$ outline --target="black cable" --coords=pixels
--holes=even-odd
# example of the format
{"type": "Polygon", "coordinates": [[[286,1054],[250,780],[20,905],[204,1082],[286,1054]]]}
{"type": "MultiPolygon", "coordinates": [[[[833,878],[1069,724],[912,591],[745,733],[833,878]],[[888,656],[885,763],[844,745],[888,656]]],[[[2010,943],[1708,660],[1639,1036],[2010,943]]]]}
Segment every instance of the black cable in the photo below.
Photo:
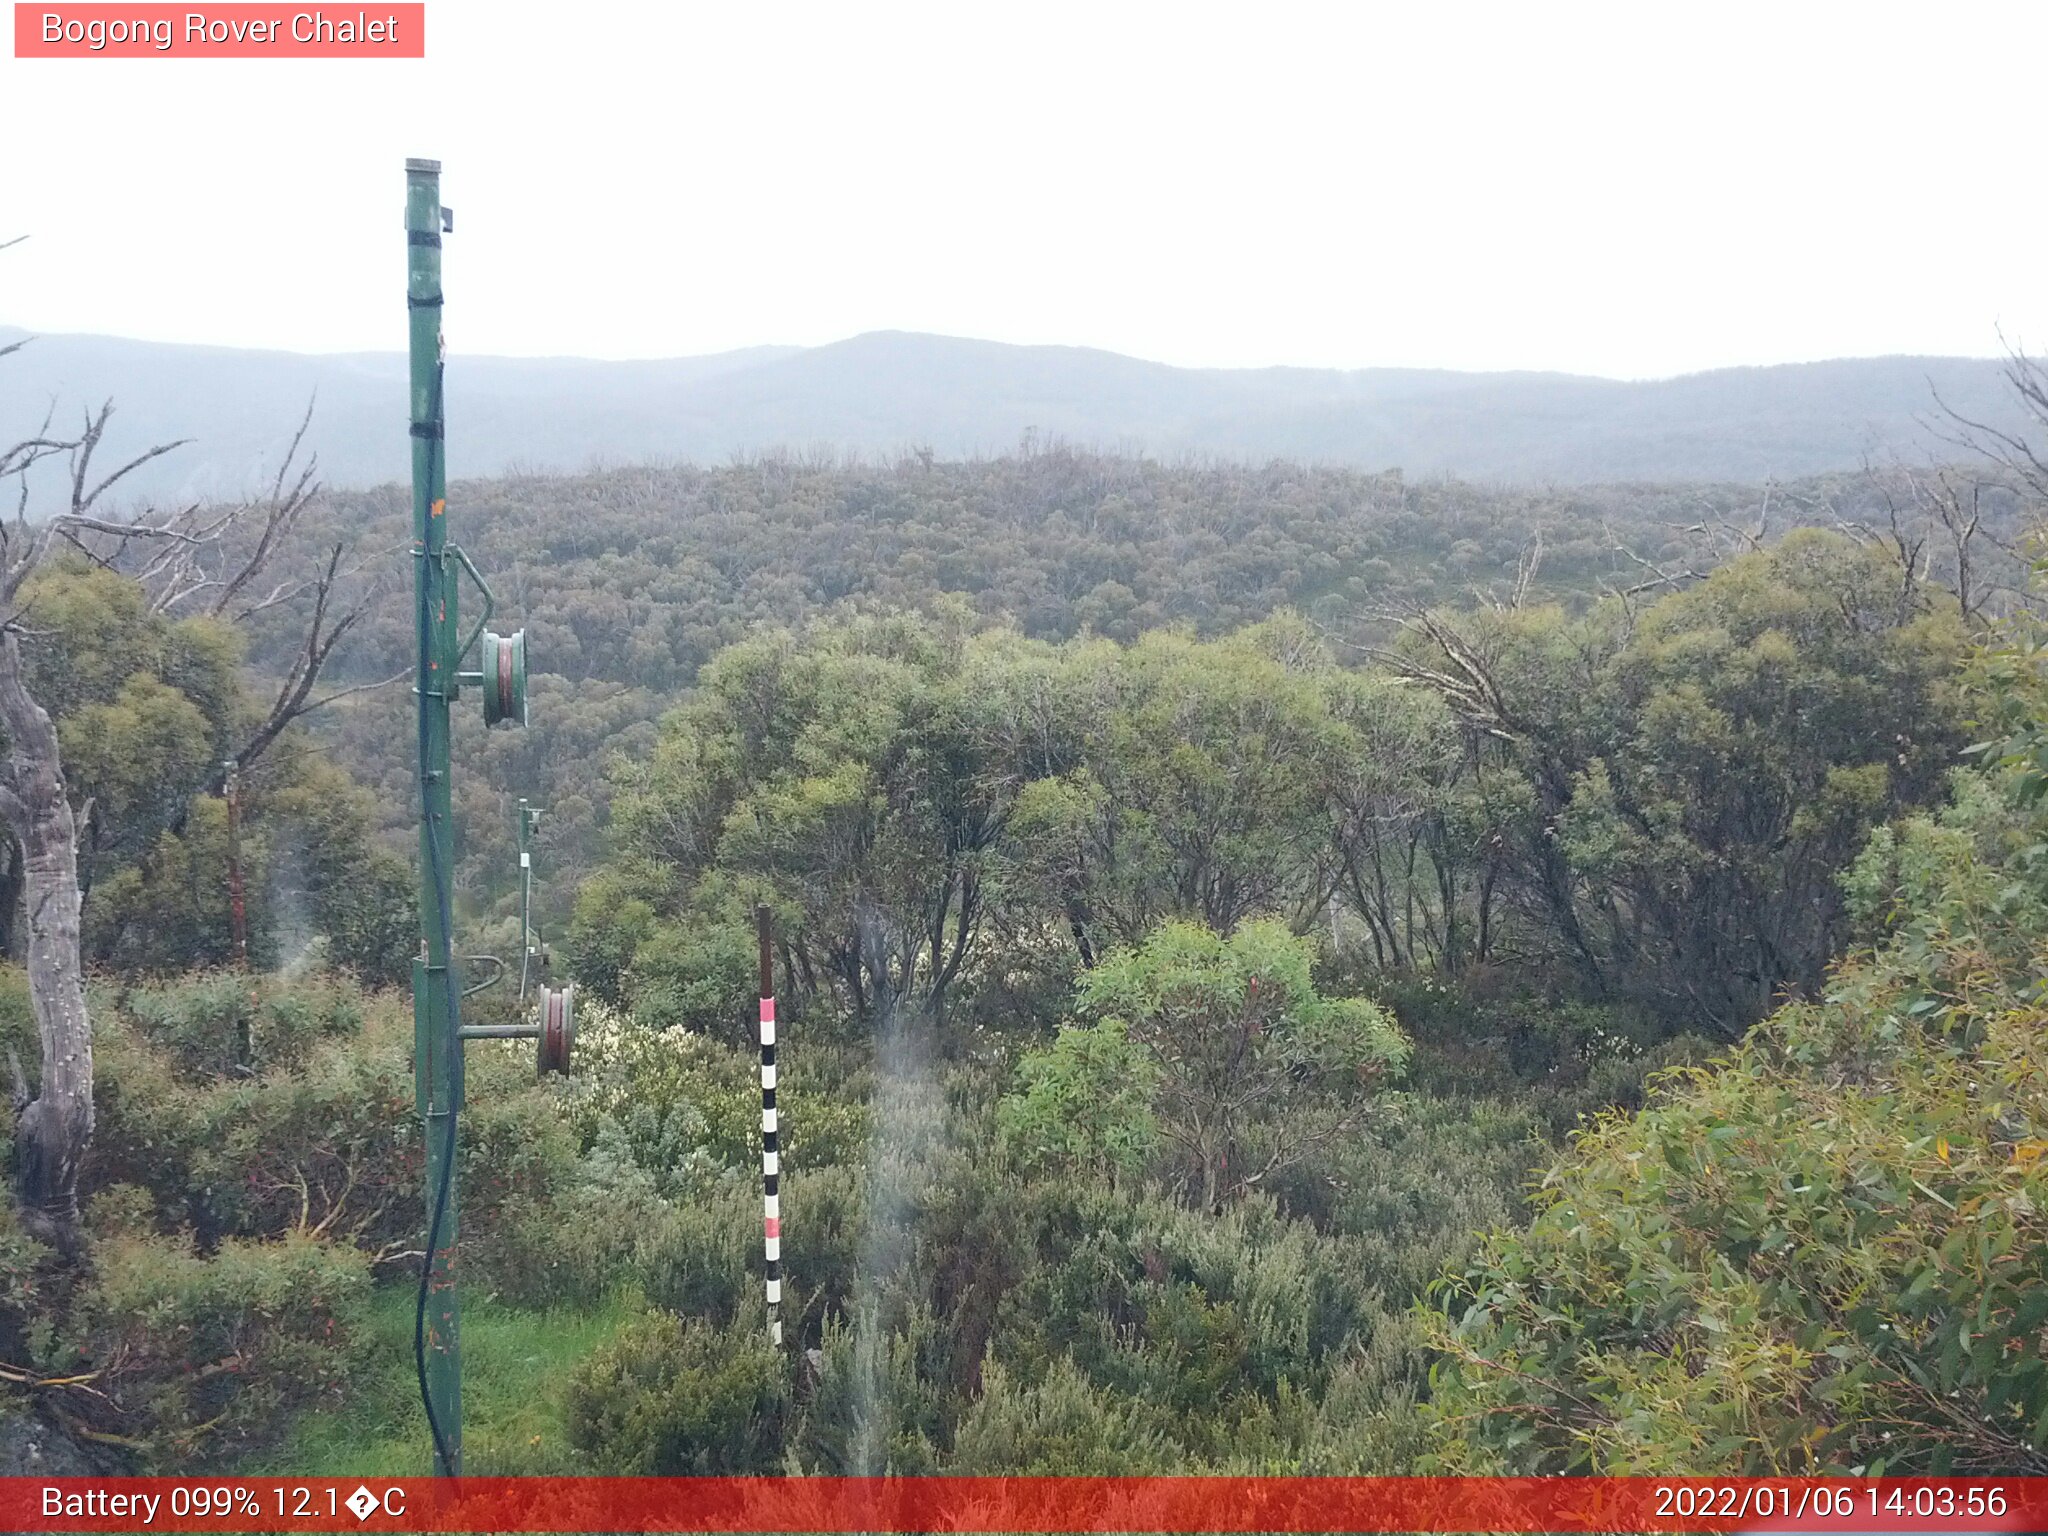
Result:
{"type": "MultiPolygon", "coordinates": [[[[452,1186],[457,1130],[455,1084],[459,1077],[451,1063],[449,1080],[442,1086],[447,1098],[447,1127],[416,1302],[415,1355],[417,1381],[439,1466],[454,1472],[454,1464],[432,1400],[426,1364],[426,1319],[434,1264],[452,1186]]],[[[426,768],[429,739],[429,698],[424,674],[417,679],[421,812],[427,833],[427,854],[435,891],[441,939],[452,963],[452,920],[426,768]]],[[[452,1052],[460,1052],[457,1000],[451,972],[446,989],[448,1037],[452,1052]]],[[[426,604],[418,604],[418,654],[423,661],[430,657],[433,637],[426,604]]],[[[446,358],[438,357],[429,415],[438,424],[441,413],[446,358]]],[[[431,498],[441,437],[438,433],[430,438],[425,492],[431,498]]],[[[428,558],[424,536],[419,557],[428,558]]]]}

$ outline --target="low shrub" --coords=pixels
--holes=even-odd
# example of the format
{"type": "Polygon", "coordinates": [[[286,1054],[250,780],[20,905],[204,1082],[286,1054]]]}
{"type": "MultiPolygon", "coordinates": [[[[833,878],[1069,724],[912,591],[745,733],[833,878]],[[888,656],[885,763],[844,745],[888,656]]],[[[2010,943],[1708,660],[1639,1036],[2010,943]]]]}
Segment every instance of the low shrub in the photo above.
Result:
{"type": "MultiPolygon", "coordinates": [[[[416,1247],[424,1219],[422,1138],[411,1065],[412,1025],[409,1009],[398,998],[365,999],[346,983],[277,984],[256,1019],[297,1021],[299,1048],[255,1075],[194,1076],[195,1050],[185,1026],[237,1002],[242,977],[225,991],[212,981],[152,993],[147,1024],[101,995],[95,1021],[97,1126],[87,1188],[127,1183],[150,1193],[159,1230],[190,1229],[203,1251],[228,1238],[271,1238],[294,1232],[347,1241],[376,1256],[416,1247]]],[[[471,1048],[463,1121],[462,1219],[465,1235],[487,1235],[509,1199],[539,1200],[563,1182],[575,1161],[573,1136],[547,1095],[533,1084],[530,1052],[471,1048]]]]}
{"type": "Polygon", "coordinates": [[[960,1425],[950,1472],[960,1475],[1037,1475],[1096,1476],[1142,1475],[1181,1469],[1183,1458],[1167,1439],[1149,1427],[1143,1407],[1094,1387],[1070,1362],[1059,1361],[1037,1383],[1027,1384],[995,1365],[984,1376],[983,1391],[960,1425]]]}
{"type": "Polygon", "coordinates": [[[868,1299],[848,1318],[825,1324],[808,1381],[807,1399],[791,1435],[792,1464],[805,1472],[849,1476],[919,1476],[941,1471],[941,1450],[948,1437],[948,1409],[953,1402],[943,1381],[944,1329],[928,1307],[893,1296],[868,1299]]]}
{"type": "Polygon", "coordinates": [[[851,1307],[857,1284],[861,1248],[866,1225],[865,1178],[858,1166],[809,1168],[784,1176],[780,1182],[783,1229],[789,1236],[783,1251],[787,1291],[801,1299],[801,1316],[807,1333],[815,1333],[824,1317],[844,1314],[851,1307]]]}
{"type": "Polygon", "coordinates": [[[762,1234],[760,1186],[730,1181],[695,1200],[670,1208],[642,1229],[631,1259],[650,1303],[668,1312],[730,1326],[747,1302],[758,1300],[761,1293],[762,1234]]]}
{"type": "Polygon", "coordinates": [[[229,1241],[205,1258],[177,1239],[120,1236],[98,1244],[94,1281],[79,1302],[58,1349],[76,1372],[101,1371],[100,1387],[119,1405],[110,1427],[144,1447],[149,1463],[167,1471],[233,1465],[237,1456],[278,1436],[292,1414],[318,1403],[340,1401],[361,1364],[358,1333],[369,1291],[368,1264],[358,1252],[316,1239],[293,1236],[274,1242],[229,1241]]]}
{"type": "Polygon", "coordinates": [[[786,1363],[766,1342],[764,1327],[719,1331],[698,1322],[657,1314],[632,1322],[612,1343],[597,1350],[575,1370],[568,1385],[567,1408],[572,1441],[597,1469],[608,1474],[670,1476],[759,1474],[779,1470],[783,1423],[790,1392],[786,1363]]]}
{"type": "Polygon", "coordinates": [[[55,1252],[22,1230],[11,1198],[0,1197],[0,1360],[39,1361],[48,1351],[53,1324],[50,1268],[55,1252]]]}
{"type": "Polygon", "coordinates": [[[635,1283],[635,1255],[646,1236],[670,1215],[666,1205],[632,1192],[585,1187],[543,1199],[519,1196],[505,1202],[495,1223],[481,1232],[463,1232],[464,1261],[486,1294],[507,1305],[537,1310],[559,1307],[586,1308],[635,1283]]]}
{"type": "Polygon", "coordinates": [[[362,1026],[361,996],[352,985],[335,978],[312,976],[285,978],[217,970],[158,985],[128,988],[120,996],[120,1008],[147,1041],[165,1052],[179,1076],[190,1082],[301,1068],[318,1040],[356,1034],[362,1026]]]}

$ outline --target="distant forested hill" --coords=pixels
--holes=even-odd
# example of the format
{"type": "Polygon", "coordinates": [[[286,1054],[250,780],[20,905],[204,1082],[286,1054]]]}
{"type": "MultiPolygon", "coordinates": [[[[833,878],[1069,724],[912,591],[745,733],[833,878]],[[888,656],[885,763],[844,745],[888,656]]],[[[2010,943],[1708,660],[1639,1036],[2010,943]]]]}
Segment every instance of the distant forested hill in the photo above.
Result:
{"type": "MultiPolygon", "coordinates": [[[[1852,468],[1868,457],[1925,452],[1936,395],[1968,416],[2016,425],[1997,361],[1900,357],[1725,370],[1641,384],[1543,373],[1470,374],[1427,370],[1187,370],[1082,348],[1017,346],[927,335],[876,333],[813,349],[762,347],[705,357],[633,362],[452,356],[449,365],[450,464],[459,476],[664,460],[727,463],[733,456],[783,448],[889,455],[925,448],[942,459],[998,454],[1048,439],[1169,459],[1188,454],[1260,462],[1273,458],[1530,484],[1787,478],[1852,468]]],[[[43,335],[11,360],[5,414],[37,417],[51,398],[75,407],[113,396],[122,414],[113,447],[189,437],[193,444],[134,476],[136,491],[162,498],[238,495],[265,476],[309,397],[319,396],[314,441],[329,485],[357,488],[402,479],[407,471],[402,354],[305,355],[43,335]]],[[[24,334],[0,326],[0,346],[24,334]]]]}

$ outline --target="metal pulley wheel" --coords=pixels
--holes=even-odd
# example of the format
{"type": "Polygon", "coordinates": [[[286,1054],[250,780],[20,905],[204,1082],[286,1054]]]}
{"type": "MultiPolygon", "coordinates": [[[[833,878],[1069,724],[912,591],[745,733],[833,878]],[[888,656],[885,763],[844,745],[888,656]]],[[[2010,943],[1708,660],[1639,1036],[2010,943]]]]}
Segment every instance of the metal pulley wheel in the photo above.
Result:
{"type": "Polygon", "coordinates": [[[541,1009],[538,1039],[538,1072],[542,1075],[553,1072],[567,1076],[575,1033],[574,984],[557,989],[543,988],[541,994],[541,1009]]]}
{"type": "Polygon", "coordinates": [[[482,635],[481,667],[484,717],[487,728],[502,725],[526,726],[527,722],[527,678],[525,637],[522,629],[506,637],[487,630],[482,635]]]}

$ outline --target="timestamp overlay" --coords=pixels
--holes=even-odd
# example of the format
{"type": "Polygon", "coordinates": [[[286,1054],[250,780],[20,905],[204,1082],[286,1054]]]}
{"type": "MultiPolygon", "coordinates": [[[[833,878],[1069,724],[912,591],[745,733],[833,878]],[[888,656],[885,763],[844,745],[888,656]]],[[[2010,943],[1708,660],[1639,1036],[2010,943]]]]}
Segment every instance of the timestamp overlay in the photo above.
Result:
{"type": "Polygon", "coordinates": [[[1285,1478],[1281,1477],[1007,1478],[478,1478],[459,1479],[0,1479],[0,1530],[20,1532],[353,1531],[466,1532],[1422,1532],[2048,1532],[2048,1478],[1285,1478]]]}

